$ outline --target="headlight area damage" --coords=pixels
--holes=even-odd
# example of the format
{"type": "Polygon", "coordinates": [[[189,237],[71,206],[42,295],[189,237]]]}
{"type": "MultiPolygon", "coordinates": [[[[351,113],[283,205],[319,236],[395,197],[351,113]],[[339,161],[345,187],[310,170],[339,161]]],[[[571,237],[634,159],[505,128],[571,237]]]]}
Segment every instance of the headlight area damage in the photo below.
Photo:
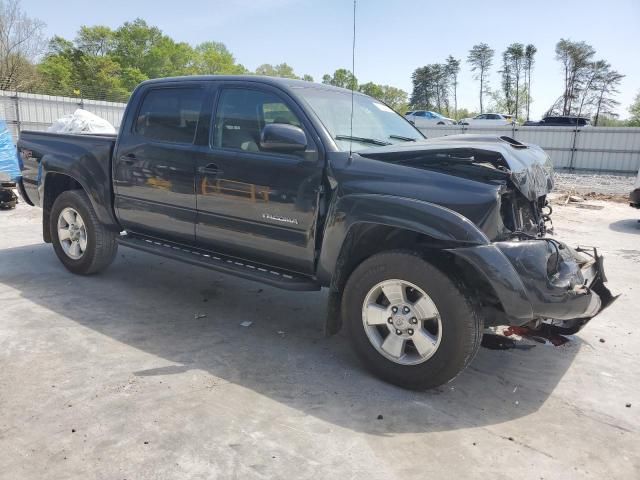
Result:
{"type": "Polygon", "coordinates": [[[497,242],[481,246],[453,249],[449,251],[469,263],[482,273],[494,292],[499,305],[488,318],[490,324],[497,325],[504,324],[522,326],[526,325],[536,329],[547,324],[553,333],[572,334],[577,332],[591,319],[608,306],[616,299],[605,285],[606,279],[603,267],[603,259],[594,247],[574,249],[554,239],[541,238],[532,240],[497,242]]]}

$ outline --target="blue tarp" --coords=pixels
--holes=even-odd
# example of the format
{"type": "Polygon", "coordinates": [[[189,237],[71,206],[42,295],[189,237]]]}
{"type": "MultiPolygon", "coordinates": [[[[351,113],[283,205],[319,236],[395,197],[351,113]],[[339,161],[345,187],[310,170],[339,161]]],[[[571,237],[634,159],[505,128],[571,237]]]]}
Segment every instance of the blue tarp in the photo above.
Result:
{"type": "Polygon", "coordinates": [[[17,181],[21,174],[20,166],[16,148],[13,142],[12,136],[8,129],[5,121],[0,120],[0,180],[17,181]]]}

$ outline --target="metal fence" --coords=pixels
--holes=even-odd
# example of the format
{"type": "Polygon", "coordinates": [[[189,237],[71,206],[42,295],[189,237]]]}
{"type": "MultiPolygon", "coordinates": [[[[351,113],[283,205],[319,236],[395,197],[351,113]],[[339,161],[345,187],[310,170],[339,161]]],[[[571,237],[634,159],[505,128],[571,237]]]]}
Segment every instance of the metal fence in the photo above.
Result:
{"type": "Polygon", "coordinates": [[[548,152],[556,168],[607,172],[636,173],[640,168],[640,128],[587,127],[578,129],[563,127],[526,126],[482,127],[455,125],[456,126],[437,126],[420,130],[428,137],[436,137],[459,134],[476,134],[508,136],[522,142],[538,145],[548,152]]]}
{"type": "MultiPolygon", "coordinates": [[[[550,155],[556,168],[609,172],[634,173],[640,169],[640,128],[589,127],[576,129],[563,127],[519,126],[491,127],[457,126],[436,126],[422,130],[427,137],[437,137],[446,135],[475,133],[502,136],[507,135],[519,141],[540,145],[550,155]]],[[[45,130],[55,120],[81,107],[107,120],[118,129],[126,104],[96,100],[35,94],[0,91],[0,118],[6,121],[16,140],[20,130],[45,130]]]]}
{"type": "Polygon", "coordinates": [[[107,120],[117,128],[119,127],[126,104],[96,100],[35,94],[17,92],[0,91],[0,119],[5,120],[16,141],[20,130],[45,130],[57,119],[65,115],[72,113],[79,108],[89,111],[107,120]]]}

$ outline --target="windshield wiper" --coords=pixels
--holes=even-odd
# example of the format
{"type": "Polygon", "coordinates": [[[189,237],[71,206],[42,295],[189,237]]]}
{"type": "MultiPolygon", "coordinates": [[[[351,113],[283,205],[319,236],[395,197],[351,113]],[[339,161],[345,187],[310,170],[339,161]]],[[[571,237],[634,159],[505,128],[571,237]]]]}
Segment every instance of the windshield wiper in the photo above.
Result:
{"type": "Polygon", "coordinates": [[[371,138],[361,137],[346,135],[336,135],[335,138],[337,140],[349,140],[376,145],[381,146],[387,146],[392,143],[381,140],[371,138]]]}
{"type": "Polygon", "coordinates": [[[388,138],[400,140],[407,141],[415,142],[417,139],[415,138],[392,134],[388,138]]]}

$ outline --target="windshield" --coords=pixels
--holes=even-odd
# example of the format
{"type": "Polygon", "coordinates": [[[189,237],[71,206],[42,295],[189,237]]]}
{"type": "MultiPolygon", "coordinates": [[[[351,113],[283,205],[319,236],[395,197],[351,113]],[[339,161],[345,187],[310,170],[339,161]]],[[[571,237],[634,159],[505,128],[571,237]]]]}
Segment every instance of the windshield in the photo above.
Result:
{"type": "Polygon", "coordinates": [[[316,114],[342,151],[350,151],[350,144],[353,151],[374,147],[424,139],[423,135],[401,116],[382,103],[370,97],[359,94],[353,95],[353,131],[351,131],[351,113],[352,97],[350,92],[315,88],[301,88],[297,92],[316,114]]]}
{"type": "Polygon", "coordinates": [[[438,118],[445,118],[444,116],[436,112],[430,112],[432,115],[438,118]]]}

